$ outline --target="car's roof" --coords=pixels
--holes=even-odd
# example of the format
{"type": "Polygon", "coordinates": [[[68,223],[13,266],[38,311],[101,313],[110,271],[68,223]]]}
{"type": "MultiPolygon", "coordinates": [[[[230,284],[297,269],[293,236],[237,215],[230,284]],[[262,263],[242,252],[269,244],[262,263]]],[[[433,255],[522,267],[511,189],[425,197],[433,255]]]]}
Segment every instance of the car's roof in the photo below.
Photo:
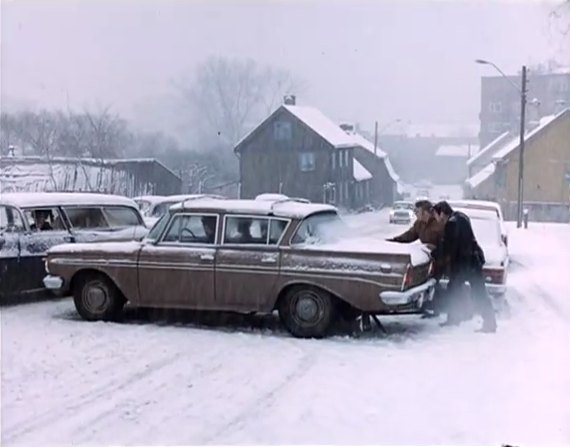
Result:
{"type": "Polygon", "coordinates": [[[453,205],[460,206],[478,206],[488,208],[499,209],[501,208],[499,203],[490,201],[474,200],[469,199],[465,200],[449,200],[448,202],[452,207],[453,205]]]}
{"type": "Polygon", "coordinates": [[[490,220],[498,220],[498,217],[495,211],[491,210],[470,208],[455,207],[453,211],[458,211],[462,212],[468,216],[473,219],[490,220]]]}
{"type": "Polygon", "coordinates": [[[211,198],[218,199],[224,199],[224,197],[215,195],[199,194],[180,194],[182,195],[177,195],[163,196],[155,202],[156,204],[165,203],[171,203],[169,202],[177,203],[182,202],[187,200],[191,200],[211,198]]]}
{"type": "Polygon", "coordinates": [[[133,198],[133,200],[138,201],[146,201],[150,203],[154,203],[163,200],[165,196],[157,195],[144,195],[142,196],[138,196],[133,198]]]}
{"type": "Polygon", "coordinates": [[[53,206],[86,205],[90,206],[105,205],[123,205],[137,208],[136,203],[131,199],[122,196],[91,193],[70,193],[48,192],[17,192],[15,193],[0,193],[0,203],[26,208],[31,207],[53,206]]]}
{"type": "Polygon", "coordinates": [[[336,208],[330,205],[309,203],[303,203],[292,199],[271,201],[265,200],[240,200],[228,199],[202,198],[182,202],[171,207],[170,210],[175,212],[180,210],[197,211],[224,212],[235,214],[272,215],[279,217],[294,218],[303,218],[315,213],[328,211],[337,212],[336,208]]]}
{"type": "Polygon", "coordinates": [[[414,202],[412,201],[398,200],[400,201],[396,201],[393,203],[394,205],[399,204],[414,205],[414,202]]]}

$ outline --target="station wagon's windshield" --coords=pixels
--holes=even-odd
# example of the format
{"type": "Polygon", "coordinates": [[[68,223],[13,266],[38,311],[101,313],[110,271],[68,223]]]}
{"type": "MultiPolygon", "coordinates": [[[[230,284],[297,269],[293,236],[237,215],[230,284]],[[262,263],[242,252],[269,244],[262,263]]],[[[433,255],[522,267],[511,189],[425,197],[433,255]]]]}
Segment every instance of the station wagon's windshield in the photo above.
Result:
{"type": "Polygon", "coordinates": [[[336,241],[347,234],[347,226],[336,212],[326,212],[313,215],[306,218],[301,224],[292,240],[292,244],[321,244],[336,241]]]}

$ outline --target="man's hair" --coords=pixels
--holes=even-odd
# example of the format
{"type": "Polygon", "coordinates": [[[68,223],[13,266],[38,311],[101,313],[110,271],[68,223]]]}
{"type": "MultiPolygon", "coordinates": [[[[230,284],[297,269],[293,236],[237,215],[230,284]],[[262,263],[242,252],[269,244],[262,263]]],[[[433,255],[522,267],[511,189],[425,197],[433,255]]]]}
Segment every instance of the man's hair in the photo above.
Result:
{"type": "Polygon", "coordinates": [[[419,200],[414,205],[416,209],[420,209],[425,211],[429,211],[432,209],[433,205],[429,200],[419,200]]]}
{"type": "Polygon", "coordinates": [[[439,214],[443,214],[449,216],[453,213],[453,211],[451,207],[447,201],[440,201],[433,207],[433,211],[439,214]]]}

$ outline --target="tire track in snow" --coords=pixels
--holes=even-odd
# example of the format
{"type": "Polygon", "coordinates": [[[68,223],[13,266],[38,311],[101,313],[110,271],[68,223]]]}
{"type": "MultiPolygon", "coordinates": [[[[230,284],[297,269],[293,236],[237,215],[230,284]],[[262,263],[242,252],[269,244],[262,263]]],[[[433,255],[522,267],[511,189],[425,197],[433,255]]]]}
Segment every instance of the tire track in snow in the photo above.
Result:
{"type": "Polygon", "coordinates": [[[81,395],[76,402],[63,408],[58,411],[51,410],[17,424],[13,427],[4,427],[2,438],[2,443],[5,445],[32,432],[43,429],[60,420],[64,420],[68,416],[76,413],[82,408],[102,398],[104,398],[128,386],[131,386],[170,365],[182,356],[182,353],[181,352],[150,364],[145,370],[113,380],[106,384],[98,387],[92,391],[81,395]]]}
{"type": "Polygon", "coordinates": [[[250,420],[255,418],[257,413],[271,407],[275,401],[277,396],[290,386],[305,376],[312,368],[315,364],[318,358],[317,351],[312,350],[304,353],[296,363],[294,368],[280,380],[265,392],[256,398],[248,405],[236,416],[225,423],[212,434],[201,440],[198,444],[216,444],[221,436],[231,433],[237,428],[244,425],[250,420]]]}

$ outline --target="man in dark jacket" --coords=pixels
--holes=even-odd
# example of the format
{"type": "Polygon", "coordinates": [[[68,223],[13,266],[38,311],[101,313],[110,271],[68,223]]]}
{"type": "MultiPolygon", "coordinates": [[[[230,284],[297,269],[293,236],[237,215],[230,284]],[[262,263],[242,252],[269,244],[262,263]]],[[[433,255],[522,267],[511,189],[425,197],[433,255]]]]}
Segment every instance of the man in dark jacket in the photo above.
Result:
{"type": "Polygon", "coordinates": [[[415,203],[415,213],[417,218],[412,227],[400,235],[387,240],[393,242],[406,243],[410,243],[418,240],[429,247],[432,252],[432,256],[434,259],[434,276],[438,282],[432,303],[427,303],[425,310],[431,312],[425,313],[425,317],[438,316],[441,308],[442,292],[439,282],[444,266],[443,262],[435,255],[434,251],[440,244],[443,234],[443,225],[434,216],[432,208],[432,203],[428,200],[420,200],[415,203]]]}
{"type": "MultiPolygon", "coordinates": [[[[479,332],[495,332],[497,327],[494,310],[490,299],[487,293],[482,268],[485,262],[483,251],[477,242],[468,216],[461,212],[453,211],[447,202],[443,201],[436,204],[433,209],[435,217],[444,227],[444,233],[441,248],[436,255],[441,258],[447,263],[449,271],[449,281],[447,295],[451,300],[456,300],[457,296],[465,282],[468,282],[471,288],[471,294],[477,310],[483,319],[483,325],[479,332]]],[[[451,305],[445,325],[454,325],[459,323],[460,319],[451,305]]]]}

